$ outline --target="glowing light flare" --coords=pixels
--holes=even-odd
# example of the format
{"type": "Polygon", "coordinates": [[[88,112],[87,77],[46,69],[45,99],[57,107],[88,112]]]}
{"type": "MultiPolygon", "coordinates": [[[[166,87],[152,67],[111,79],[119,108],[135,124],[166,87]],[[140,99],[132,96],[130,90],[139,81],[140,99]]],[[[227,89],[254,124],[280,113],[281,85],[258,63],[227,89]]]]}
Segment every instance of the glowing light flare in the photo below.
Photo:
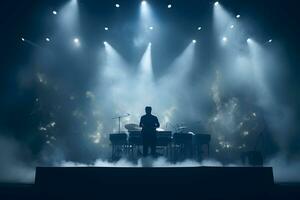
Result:
{"type": "Polygon", "coordinates": [[[213,19],[214,29],[217,34],[218,38],[221,34],[227,33],[226,32],[228,28],[228,24],[231,24],[234,18],[226,9],[225,10],[221,4],[217,4],[217,6],[214,6],[213,9],[213,19]]]}
{"type": "Polygon", "coordinates": [[[118,8],[120,7],[120,4],[117,3],[116,5],[115,3],[115,7],[118,8]]]}
{"type": "Polygon", "coordinates": [[[110,29],[108,27],[104,27],[104,30],[107,31],[110,29]]]}
{"type": "Polygon", "coordinates": [[[78,32],[79,20],[79,8],[77,0],[71,0],[63,6],[59,11],[60,15],[59,16],[59,22],[62,29],[63,30],[70,35],[75,32],[78,32]]]}
{"type": "Polygon", "coordinates": [[[219,2],[218,1],[214,3],[214,6],[219,6],[219,2]]]}
{"type": "Polygon", "coordinates": [[[153,20],[153,18],[151,12],[151,8],[149,4],[145,1],[142,1],[140,9],[140,16],[142,21],[140,22],[143,24],[149,27],[150,26],[148,25],[155,24],[153,20]]]}
{"type": "Polygon", "coordinates": [[[194,39],[193,41],[192,39],[192,43],[195,44],[197,43],[197,40],[194,39]]]}
{"type": "Polygon", "coordinates": [[[139,70],[140,77],[144,82],[152,81],[153,77],[152,61],[151,54],[151,45],[152,47],[151,41],[149,44],[148,42],[147,48],[140,62],[139,67],[140,65],[139,70]]]}
{"type": "Polygon", "coordinates": [[[172,8],[172,5],[171,4],[168,4],[167,8],[170,8],[168,9],[172,8]]]}
{"type": "Polygon", "coordinates": [[[48,37],[45,38],[46,42],[50,42],[50,38],[48,37]]]}
{"type": "Polygon", "coordinates": [[[57,11],[53,10],[52,13],[53,15],[57,15],[57,11]]]}
{"type": "Polygon", "coordinates": [[[238,19],[242,16],[239,14],[237,14],[236,17],[238,19]]]}
{"type": "Polygon", "coordinates": [[[106,41],[103,42],[104,45],[105,55],[104,59],[103,59],[105,63],[104,62],[103,74],[105,79],[115,79],[120,81],[124,81],[123,79],[127,76],[127,72],[126,66],[127,66],[126,62],[116,50],[106,41]]]}
{"type": "Polygon", "coordinates": [[[188,78],[188,74],[192,68],[193,67],[195,52],[195,44],[192,40],[190,43],[183,51],[174,61],[171,65],[170,67],[170,71],[168,73],[170,77],[178,77],[176,78],[178,82],[179,83],[183,83],[181,82],[188,78]]]}
{"type": "Polygon", "coordinates": [[[79,47],[80,45],[80,39],[76,37],[76,38],[73,39],[73,42],[76,47],[79,47]]]}
{"type": "Polygon", "coordinates": [[[223,44],[227,43],[228,41],[228,39],[225,35],[222,39],[223,44]]]}
{"type": "Polygon", "coordinates": [[[267,84],[265,74],[264,75],[265,66],[267,66],[266,62],[266,57],[267,53],[265,51],[262,46],[252,39],[249,38],[247,41],[248,46],[250,55],[252,69],[255,80],[256,85],[255,87],[260,97],[259,102],[260,105],[266,108],[270,106],[273,102],[274,98],[272,96],[270,89],[267,84]]]}

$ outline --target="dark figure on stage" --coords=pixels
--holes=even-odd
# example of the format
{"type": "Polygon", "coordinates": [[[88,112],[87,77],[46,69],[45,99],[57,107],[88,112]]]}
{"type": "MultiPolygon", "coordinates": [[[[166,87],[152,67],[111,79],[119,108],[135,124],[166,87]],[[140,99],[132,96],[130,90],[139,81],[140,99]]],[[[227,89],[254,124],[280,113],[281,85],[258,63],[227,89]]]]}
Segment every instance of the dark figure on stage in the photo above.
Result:
{"type": "Polygon", "coordinates": [[[149,147],[151,148],[151,155],[154,156],[155,156],[156,152],[156,127],[157,129],[160,125],[157,117],[151,114],[152,108],[149,106],[148,105],[145,109],[146,115],[142,116],[140,120],[140,127],[142,127],[142,132],[141,130],[143,141],[143,156],[147,156],[149,147]]]}

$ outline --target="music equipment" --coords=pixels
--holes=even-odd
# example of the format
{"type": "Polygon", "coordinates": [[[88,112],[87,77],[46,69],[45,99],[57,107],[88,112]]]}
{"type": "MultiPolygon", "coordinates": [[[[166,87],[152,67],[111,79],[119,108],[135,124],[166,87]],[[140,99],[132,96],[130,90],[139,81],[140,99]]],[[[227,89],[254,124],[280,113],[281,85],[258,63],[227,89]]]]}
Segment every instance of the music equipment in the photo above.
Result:
{"type": "Polygon", "coordinates": [[[189,133],[175,133],[174,132],[173,137],[174,144],[183,145],[192,145],[192,142],[193,134],[189,133]]]}
{"type": "Polygon", "coordinates": [[[138,126],[140,125],[136,124],[126,124],[124,127],[129,131],[141,131],[142,128],[138,126]]]}
{"type": "Polygon", "coordinates": [[[142,145],[142,140],[141,131],[129,131],[129,135],[128,140],[129,145],[142,145]]]}
{"type": "Polygon", "coordinates": [[[170,145],[170,144],[172,141],[172,132],[170,131],[158,131],[157,134],[157,141],[156,146],[166,146],[170,145]]]}
{"type": "Polygon", "coordinates": [[[127,144],[127,134],[125,133],[112,133],[114,134],[110,134],[109,137],[110,141],[112,145],[123,145],[127,144]]]}

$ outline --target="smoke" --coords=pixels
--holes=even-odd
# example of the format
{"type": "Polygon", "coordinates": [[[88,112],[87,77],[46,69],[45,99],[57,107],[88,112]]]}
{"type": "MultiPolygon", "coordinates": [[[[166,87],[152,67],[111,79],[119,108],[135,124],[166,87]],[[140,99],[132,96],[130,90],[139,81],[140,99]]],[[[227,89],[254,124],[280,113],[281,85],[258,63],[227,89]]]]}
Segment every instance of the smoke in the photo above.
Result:
{"type": "Polygon", "coordinates": [[[122,159],[116,162],[111,162],[101,159],[97,159],[94,163],[90,164],[81,163],[69,161],[63,161],[55,164],[55,166],[64,167],[186,167],[207,166],[221,166],[223,165],[219,162],[215,160],[205,160],[201,162],[199,162],[192,160],[187,159],[187,160],[181,162],[173,163],[169,162],[166,158],[162,157],[155,159],[149,157],[147,158],[143,158],[139,159],[136,163],[131,162],[126,159],[122,159]]]}
{"type": "Polygon", "coordinates": [[[300,182],[300,175],[299,171],[300,167],[300,160],[299,158],[289,159],[285,156],[281,154],[278,155],[267,161],[267,162],[266,166],[270,166],[273,167],[273,171],[275,182],[300,182]]]}
{"type": "Polygon", "coordinates": [[[0,136],[0,182],[20,182],[22,183],[33,182],[34,179],[35,169],[32,162],[30,161],[30,157],[28,152],[26,148],[21,145],[16,141],[13,139],[0,136]],[[29,157],[28,160],[25,159],[29,157]]]}

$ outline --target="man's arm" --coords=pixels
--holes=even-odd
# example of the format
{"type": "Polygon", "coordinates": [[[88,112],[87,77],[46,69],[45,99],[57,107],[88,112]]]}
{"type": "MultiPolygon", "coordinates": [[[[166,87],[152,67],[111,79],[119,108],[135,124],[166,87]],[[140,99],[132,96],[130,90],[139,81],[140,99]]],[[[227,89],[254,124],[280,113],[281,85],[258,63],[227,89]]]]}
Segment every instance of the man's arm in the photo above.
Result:
{"type": "Polygon", "coordinates": [[[139,126],[141,127],[145,126],[143,124],[143,117],[141,117],[139,126]]]}
{"type": "Polygon", "coordinates": [[[157,117],[156,118],[156,123],[155,124],[156,128],[159,128],[160,126],[160,124],[157,117]]]}

